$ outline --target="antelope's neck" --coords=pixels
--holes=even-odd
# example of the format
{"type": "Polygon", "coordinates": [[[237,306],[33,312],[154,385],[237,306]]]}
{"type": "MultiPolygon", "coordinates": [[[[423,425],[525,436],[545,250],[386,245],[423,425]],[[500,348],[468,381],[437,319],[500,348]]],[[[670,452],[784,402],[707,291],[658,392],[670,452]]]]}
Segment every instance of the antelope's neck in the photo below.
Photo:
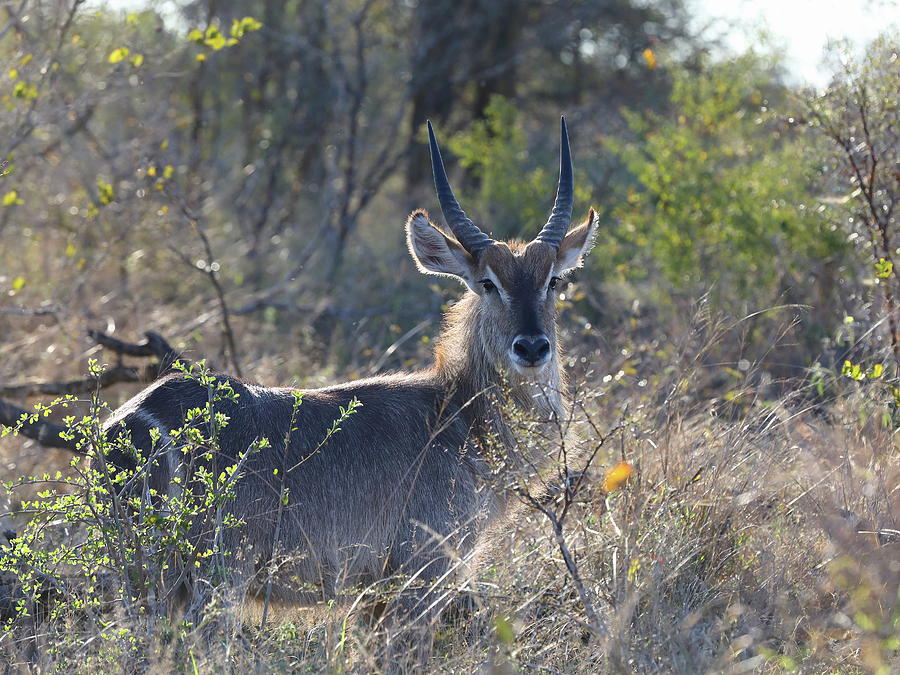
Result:
{"type": "Polygon", "coordinates": [[[504,403],[513,405],[520,410],[543,420],[565,419],[569,406],[564,391],[565,385],[556,350],[551,361],[544,369],[541,380],[531,381],[515,372],[505,372],[496,366],[495,357],[487,352],[481,329],[476,296],[466,296],[450,309],[445,318],[444,329],[436,344],[435,357],[435,371],[444,386],[452,392],[462,407],[462,416],[475,426],[485,423],[492,427],[503,426],[503,413],[504,403]]]}

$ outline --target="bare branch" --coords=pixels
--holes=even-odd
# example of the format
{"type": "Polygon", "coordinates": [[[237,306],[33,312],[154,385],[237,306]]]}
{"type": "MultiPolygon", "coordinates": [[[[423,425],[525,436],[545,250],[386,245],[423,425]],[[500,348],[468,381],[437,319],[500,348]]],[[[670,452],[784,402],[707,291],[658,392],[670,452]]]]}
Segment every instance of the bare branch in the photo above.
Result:
{"type": "MultiPolygon", "coordinates": [[[[14,384],[0,387],[0,396],[19,399],[42,395],[59,396],[90,393],[120,383],[151,382],[170,370],[175,361],[186,361],[159,333],[145,332],[146,339],[140,343],[128,343],[96,330],[90,330],[89,335],[98,344],[121,356],[149,357],[156,356],[159,361],[140,368],[117,365],[105,371],[97,378],[83,378],[73,380],[14,384]]],[[[35,440],[46,447],[55,447],[77,452],[78,439],[69,440],[59,437],[67,428],[42,419],[23,424],[19,431],[21,435],[35,440]]],[[[30,415],[34,412],[0,400],[0,424],[15,427],[24,415],[30,415]]]]}
{"type": "Polygon", "coordinates": [[[184,252],[170,246],[171,250],[179,256],[185,264],[207,276],[216,294],[222,317],[223,333],[235,372],[238,377],[243,377],[239,361],[235,336],[230,320],[230,314],[224,291],[217,273],[218,265],[213,263],[215,259],[210,241],[200,221],[200,217],[194,214],[182,199],[176,199],[177,203],[183,215],[188,221],[202,243],[207,261],[206,267],[197,267],[184,252]]]}
{"type": "Polygon", "coordinates": [[[98,386],[103,388],[120,383],[128,383],[152,381],[159,376],[159,364],[147,365],[144,369],[122,366],[116,366],[103,372],[99,378],[84,378],[67,381],[22,383],[4,386],[0,386],[0,396],[7,398],[17,398],[21,399],[44,395],[51,396],[59,396],[89,393],[96,390],[98,386]]]}
{"type": "MultiPolygon", "coordinates": [[[[63,426],[52,423],[43,419],[39,419],[34,422],[27,422],[20,427],[19,434],[34,440],[46,447],[61,448],[82,454],[76,448],[78,439],[68,440],[63,438],[59,435],[67,429],[63,426]]],[[[15,428],[24,415],[29,416],[34,413],[0,400],[0,424],[15,428]]]]}

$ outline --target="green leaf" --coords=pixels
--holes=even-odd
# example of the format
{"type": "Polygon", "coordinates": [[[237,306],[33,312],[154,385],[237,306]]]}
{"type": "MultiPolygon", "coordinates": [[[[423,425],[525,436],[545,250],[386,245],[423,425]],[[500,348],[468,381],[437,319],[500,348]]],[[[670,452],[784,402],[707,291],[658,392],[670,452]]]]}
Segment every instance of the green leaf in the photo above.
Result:
{"type": "Polygon", "coordinates": [[[24,204],[24,200],[20,199],[16,190],[10,190],[3,196],[2,201],[2,205],[5,206],[19,205],[24,204]]]}
{"type": "Polygon", "coordinates": [[[113,187],[110,183],[105,182],[103,179],[98,177],[97,183],[99,200],[102,205],[107,205],[113,201],[115,197],[113,187]]]}
{"type": "Polygon", "coordinates": [[[878,262],[875,263],[875,274],[876,278],[887,278],[891,276],[893,269],[893,263],[881,257],[878,262]]]}
{"type": "Polygon", "coordinates": [[[232,38],[238,39],[244,36],[248,32],[259,30],[263,24],[252,17],[246,16],[239,20],[235,19],[232,24],[231,33],[232,38]]]}
{"type": "Polygon", "coordinates": [[[846,376],[856,381],[860,381],[866,378],[866,374],[860,365],[852,363],[846,359],[842,367],[842,375],[846,376]]]}
{"type": "Polygon", "coordinates": [[[216,26],[210,26],[206,32],[204,43],[205,44],[212,49],[217,51],[227,46],[227,40],[216,26]]]}
{"type": "Polygon", "coordinates": [[[31,85],[24,81],[19,80],[13,88],[13,96],[22,99],[33,99],[37,97],[37,88],[33,85],[31,85]]]}
{"type": "Polygon", "coordinates": [[[504,617],[498,617],[495,622],[495,629],[498,640],[505,645],[512,645],[515,639],[515,635],[513,627],[509,620],[504,617]]]}

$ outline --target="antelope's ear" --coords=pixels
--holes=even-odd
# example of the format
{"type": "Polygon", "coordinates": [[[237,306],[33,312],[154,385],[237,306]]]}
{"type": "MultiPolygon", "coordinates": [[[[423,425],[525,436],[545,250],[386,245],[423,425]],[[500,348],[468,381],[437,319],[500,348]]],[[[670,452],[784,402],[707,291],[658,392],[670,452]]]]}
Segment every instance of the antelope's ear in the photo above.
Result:
{"type": "Polygon", "coordinates": [[[418,268],[423,273],[457,277],[474,291],[476,286],[475,279],[477,272],[477,264],[474,258],[453,238],[445,234],[430,221],[427,212],[418,209],[409,216],[406,227],[408,249],[418,268]]]}
{"type": "Polygon", "coordinates": [[[587,220],[576,227],[569,230],[563,240],[558,251],[554,271],[557,275],[561,275],[575,268],[582,266],[584,258],[590,251],[593,246],[599,219],[595,211],[590,208],[587,220]]]}

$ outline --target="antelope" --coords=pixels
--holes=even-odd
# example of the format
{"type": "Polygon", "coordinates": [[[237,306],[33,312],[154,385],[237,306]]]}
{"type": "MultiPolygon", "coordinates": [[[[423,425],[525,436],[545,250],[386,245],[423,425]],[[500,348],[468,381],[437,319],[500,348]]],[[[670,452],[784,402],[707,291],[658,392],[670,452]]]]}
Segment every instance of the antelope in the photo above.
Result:
{"type": "MultiPolygon", "coordinates": [[[[216,454],[230,461],[262,437],[272,445],[246,457],[230,508],[244,524],[227,532],[222,546],[232,554],[231,569],[237,578],[257,581],[276,555],[284,558],[283,577],[304,582],[298,591],[285,582],[280,591],[287,602],[309,603],[336,597],[344,588],[358,587],[395,576],[430,582],[448,577],[458,559],[474,555],[490,529],[510,513],[515,497],[494,487],[486,452],[489,444],[500,442],[511,456],[517,452],[497,397],[501,388],[510,404],[548,422],[566,418],[569,407],[557,336],[556,285],[567,273],[581,265],[592,244],[598,219],[591,208],[586,221],[572,228],[573,172],[566,123],[562,117],[559,177],[555,203],[547,222],[533,241],[496,241],[486,234],[463,212],[450,186],[431,122],[427,122],[435,189],[448,230],[433,223],[424,209],[412,212],[405,225],[407,247],[421,273],[450,277],[466,285],[466,294],[447,311],[431,367],[412,372],[393,373],[302,392],[302,402],[296,407],[293,389],[264,387],[223,376],[238,397],[215,404],[229,419],[217,440],[216,454]],[[362,405],[323,446],[332,425],[354,398],[362,405]],[[286,507],[279,509],[279,496],[286,485],[290,497],[286,507]]],[[[105,424],[107,438],[125,433],[140,452],[149,453],[152,446],[169,454],[154,466],[151,482],[161,492],[171,488],[185,461],[184,446],[170,434],[184,423],[186,411],[206,405],[208,390],[194,379],[178,373],[155,382],[119,408],[105,424]]],[[[433,594],[420,594],[403,606],[408,616],[441,606],[433,594]]],[[[107,461],[119,467],[136,466],[127,453],[111,453],[107,461]]]]}

